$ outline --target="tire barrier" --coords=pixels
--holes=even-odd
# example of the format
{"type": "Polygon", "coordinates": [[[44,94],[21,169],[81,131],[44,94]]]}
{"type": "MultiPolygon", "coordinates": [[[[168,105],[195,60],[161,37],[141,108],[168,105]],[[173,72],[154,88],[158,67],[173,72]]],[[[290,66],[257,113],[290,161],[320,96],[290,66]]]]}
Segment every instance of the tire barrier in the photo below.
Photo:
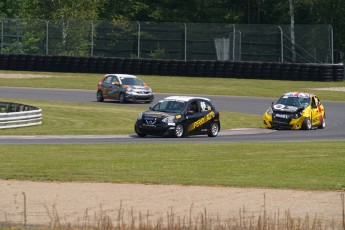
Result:
{"type": "Polygon", "coordinates": [[[344,68],[343,64],[321,64],[299,63],[258,62],[241,62],[206,60],[191,60],[187,61],[181,60],[140,59],[132,58],[99,57],[54,56],[15,54],[0,54],[0,70],[35,71],[85,73],[120,73],[149,75],[176,76],[234,78],[268,79],[277,80],[316,81],[343,81],[345,76],[344,68]]]}
{"type": "Polygon", "coordinates": [[[261,78],[264,79],[272,79],[271,72],[271,63],[267,62],[262,64],[261,74],[261,78]]]}
{"type": "Polygon", "coordinates": [[[221,78],[223,78],[225,75],[225,62],[223,61],[217,61],[215,64],[215,76],[221,78]]]}
{"type": "Polygon", "coordinates": [[[344,65],[336,65],[333,70],[333,81],[339,82],[337,81],[343,81],[345,78],[345,72],[343,66],[344,65]]]}
{"type": "Polygon", "coordinates": [[[254,79],[260,79],[262,75],[262,67],[263,63],[261,62],[253,62],[252,67],[252,75],[254,79]]]}
{"type": "Polygon", "coordinates": [[[6,102],[0,102],[0,129],[16,128],[20,127],[24,127],[38,125],[42,124],[42,111],[40,108],[28,105],[6,102]]]}

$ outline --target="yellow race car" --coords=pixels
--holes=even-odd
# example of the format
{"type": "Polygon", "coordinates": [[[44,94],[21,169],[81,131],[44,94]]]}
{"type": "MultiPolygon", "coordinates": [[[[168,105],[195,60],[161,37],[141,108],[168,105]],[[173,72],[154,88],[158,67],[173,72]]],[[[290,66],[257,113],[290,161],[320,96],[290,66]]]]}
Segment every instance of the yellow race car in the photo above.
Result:
{"type": "Polygon", "coordinates": [[[272,103],[268,110],[264,113],[263,118],[263,123],[264,127],[268,128],[277,129],[292,129],[297,130],[302,129],[309,130],[313,128],[318,128],[323,129],[326,125],[326,121],[325,110],[320,99],[315,95],[309,93],[295,92],[289,92],[282,95],[276,103],[272,103]]]}

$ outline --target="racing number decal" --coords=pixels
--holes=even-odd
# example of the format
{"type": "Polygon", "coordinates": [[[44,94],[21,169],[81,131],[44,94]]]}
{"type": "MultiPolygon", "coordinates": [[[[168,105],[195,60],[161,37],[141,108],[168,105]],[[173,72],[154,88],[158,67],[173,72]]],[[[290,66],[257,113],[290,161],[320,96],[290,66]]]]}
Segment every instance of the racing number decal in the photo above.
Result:
{"type": "Polygon", "coordinates": [[[203,101],[200,102],[201,110],[203,111],[207,111],[211,110],[211,107],[208,105],[203,101]]]}
{"type": "Polygon", "coordinates": [[[211,112],[205,116],[194,122],[188,126],[188,132],[192,131],[200,126],[204,124],[210,120],[215,117],[215,113],[213,111],[211,112]]]}

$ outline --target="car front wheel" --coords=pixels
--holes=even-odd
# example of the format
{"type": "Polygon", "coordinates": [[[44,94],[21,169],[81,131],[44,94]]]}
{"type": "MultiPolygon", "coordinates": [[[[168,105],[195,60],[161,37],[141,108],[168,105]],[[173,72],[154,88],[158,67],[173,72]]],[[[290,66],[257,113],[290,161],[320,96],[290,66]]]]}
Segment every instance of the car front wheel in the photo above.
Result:
{"type": "Polygon", "coordinates": [[[218,135],[219,131],[219,125],[216,123],[212,123],[210,127],[210,132],[208,134],[209,137],[216,137],[218,135]]]}
{"type": "Polygon", "coordinates": [[[175,137],[179,138],[184,137],[185,134],[183,125],[179,124],[177,125],[176,125],[174,133],[174,137],[175,137]]]}
{"type": "Polygon", "coordinates": [[[136,124],[134,128],[136,133],[139,137],[144,137],[147,135],[141,132],[140,131],[137,126],[136,124]]]}
{"type": "Polygon", "coordinates": [[[125,95],[126,94],[122,93],[119,95],[119,99],[120,103],[125,103],[126,101],[125,95]]]}
{"type": "Polygon", "coordinates": [[[101,91],[97,91],[97,95],[96,95],[98,103],[99,102],[105,101],[104,100],[104,99],[101,91]]]}
{"type": "Polygon", "coordinates": [[[303,129],[306,130],[310,130],[312,126],[310,118],[305,118],[304,122],[303,123],[303,129]]]}

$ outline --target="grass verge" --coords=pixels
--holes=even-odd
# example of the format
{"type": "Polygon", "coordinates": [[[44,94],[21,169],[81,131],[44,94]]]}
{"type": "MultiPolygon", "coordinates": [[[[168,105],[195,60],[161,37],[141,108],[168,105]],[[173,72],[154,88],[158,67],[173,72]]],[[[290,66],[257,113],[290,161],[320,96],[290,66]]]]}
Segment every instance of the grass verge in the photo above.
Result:
{"type": "Polygon", "coordinates": [[[152,143],[124,144],[80,145],[76,144],[54,145],[0,145],[0,179],[57,181],[89,181],[121,183],[174,184],[219,186],[256,187],[321,190],[345,190],[345,142],[339,142],[301,143],[283,143],[232,143],[206,144],[202,143],[186,145],[182,144],[152,143]],[[332,152],[328,149],[332,145],[332,152]]]}
{"type": "MultiPolygon", "coordinates": [[[[224,78],[206,77],[187,77],[165,76],[144,76],[140,75],[143,81],[153,88],[154,92],[184,94],[222,95],[245,96],[272,97],[276,98],[289,91],[298,91],[309,92],[317,94],[321,99],[326,100],[345,101],[344,92],[317,90],[314,88],[345,87],[345,82],[325,82],[303,81],[290,81],[247,79],[224,78]]],[[[100,79],[104,74],[68,73],[33,72],[13,71],[0,71],[0,86],[47,88],[82,89],[96,90],[97,84],[100,79]]]]}

